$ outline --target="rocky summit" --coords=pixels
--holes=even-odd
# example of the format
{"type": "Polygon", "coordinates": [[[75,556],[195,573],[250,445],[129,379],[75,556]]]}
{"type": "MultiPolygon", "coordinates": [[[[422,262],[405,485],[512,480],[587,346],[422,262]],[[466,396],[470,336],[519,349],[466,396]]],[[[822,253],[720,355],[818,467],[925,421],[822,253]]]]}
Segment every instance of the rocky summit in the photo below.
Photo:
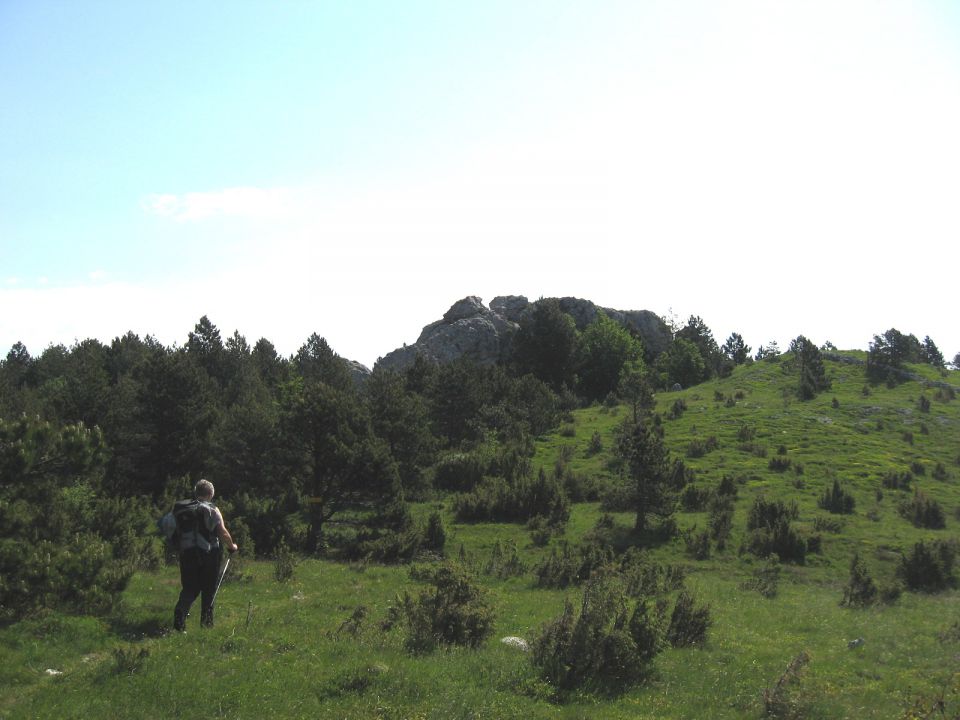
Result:
{"type": "MultiPolygon", "coordinates": [[[[468,296],[454,303],[442,318],[424,327],[416,342],[394,350],[378,360],[375,367],[401,371],[412,365],[418,354],[431,362],[444,363],[463,357],[467,357],[481,364],[493,364],[507,358],[513,336],[523,319],[536,305],[523,296],[499,296],[493,299],[488,308],[478,296],[468,296]]],[[[650,352],[657,353],[667,348],[671,338],[670,331],[659,316],[648,310],[625,311],[602,308],[587,300],[569,297],[558,298],[561,309],[572,317],[578,329],[582,331],[594,320],[598,311],[603,311],[607,316],[638,334],[650,352]]]]}

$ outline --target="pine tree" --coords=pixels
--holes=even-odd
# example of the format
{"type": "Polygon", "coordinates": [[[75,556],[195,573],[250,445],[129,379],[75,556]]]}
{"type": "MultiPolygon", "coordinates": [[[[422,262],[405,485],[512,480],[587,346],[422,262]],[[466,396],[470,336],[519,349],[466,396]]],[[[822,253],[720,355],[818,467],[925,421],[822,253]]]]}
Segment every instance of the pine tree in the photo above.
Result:
{"type": "Polygon", "coordinates": [[[650,516],[665,520],[673,515],[676,505],[676,493],[670,482],[670,469],[669,454],[663,442],[662,430],[649,416],[634,422],[629,419],[620,428],[616,450],[625,463],[631,492],[636,510],[635,529],[639,533],[647,529],[650,516]]]}

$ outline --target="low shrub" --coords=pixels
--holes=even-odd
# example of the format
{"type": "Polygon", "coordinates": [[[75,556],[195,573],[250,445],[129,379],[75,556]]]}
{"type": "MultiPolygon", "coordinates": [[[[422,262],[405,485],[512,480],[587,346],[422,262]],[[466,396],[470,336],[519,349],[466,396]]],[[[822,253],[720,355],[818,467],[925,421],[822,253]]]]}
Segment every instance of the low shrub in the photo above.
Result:
{"type": "Polygon", "coordinates": [[[745,443],[738,444],[738,450],[754,455],[756,457],[765,458],[768,452],[766,447],[752,442],[745,443]]]}
{"type": "Polygon", "coordinates": [[[593,572],[611,563],[614,557],[612,550],[596,542],[581,544],[575,547],[564,541],[559,549],[553,548],[549,556],[536,566],[533,571],[536,578],[536,586],[547,588],[563,588],[584,583],[593,572]]]}
{"type": "Polygon", "coordinates": [[[911,522],[914,526],[932,529],[942,529],[946,526],[945,514],[939,503],[929,497],[919,489],[916,489],[912,498],[901,503],[897,508],[900,515],[911,522]]]}
{"type": "Polygon", "coordinates": [[[890,471],[884,475],[881,480],[882,486],[889,489],[902,490],[908,490],[912,484],[913,476],[910,472],[900,472],[890,471]]]}
{"type": "Polygon", "coordinates": [[[293,577],[297,561],[297,557],[287,545],[285,541],[281,540],[275,549],[273,570],[274,578],[277,582],[287,582],[293,577]]]}
{"type": "Polygon", "coordinates": [[[550,525],[548,520],[543,516],[539,515],[530,519],[527,524],[532,544],[537,547],[544,547],[548,545],[554,533],[553,529],[550,525]]]}
{"type": "Polygon", "coordinates": [[[732,532],[734,511],[733,496],[717,493],[710,501],[708,505],[708,529],[710,537],[716,544],[717,550],[721,551],[725,549],[726,543],[732,532]]]}
{"type": "Polygon", "coordinates": [[[700,458],[718,448],[719,444],[715,436],[711,436],[705,439],[695,438],[689,442],[686,452],[687,456],[693,458],[700,458]]]}
{"type": "Polygon", "coordinates": [[[676,399],[667,414],[668,419],[674,420],[679,419],[687,409],[687,405],[684,399],[676,399]]]}
{"type": "Polygon", "coordinates": [[[434,467],[434,483],[437,489],[460,492],[468,492],[474,489],[489,472],[491,460],[490,453],[482,449],[466,453],[460,452],[452,453],[441,458],[434,467]]]}
{"type": "Polygon", "coordinates": [[[694,597],[686,590],[682,590],[677,599],[666,632],[666,638],[673,648],[687,647],[694,645],[701,645],[706,642],[708,630],[712,622],[709,605],[697,605],[694,597]]]}
{"type": "Polygon", "coordinates": [[[539,674],[562,695],[575,690],[610,694],[619,693],[642,682],[648,676],[652,662],[663,646],[664,605],[660,604],[651,607],[645,599],[630,603],[621,578],[614,572],[603,572],[594,576],[584,589],[579,613],[568,600],[561,614],[544,625],[532,643],[532,661],[539,674]]]}
{"type": "Polygon", "coordinates": [[[509,540],[504,547],[498,539],[491,550],[490,558],[483,568],[483,572],[488,575],[503,579],[510,577],[522,576],[527,571],[527,566],[520,557],[516,544],[509,540]]]}
{"type": "Polygon", "coordinates": [[[868,572],[865,564],[858,553],[854,553],[850,566],[850,575],[843,592],[843,596],[840,605],[850,607],[866,607],[876,602],[878,598],[878,589],[868,572]]]}
{"type": "Polygon", "coordinates": [[[778,593],[781,570],[781,565],[776,555],[770,555],[764,560],[763,564],[752,572],[749,580],[740,584],[740,588],[746,590],[754,590],[760,593],[764,598],[774,598],[778,593]]]}
{"type": "Polygon", "coordinates": [[[717,495],[723,496],[727,496],[733,499],[737,498],[738,492],[736,482],[732,476],[728,475],[724,475],[721,480],[716,490],[717,495]]]}
{"type": "Polygon", "coordinates": [[[631,547],[621,557],[619,563],[619,570],[625,581],[628,593],[633,597],[661,596],[679,589],[683,586],[686,573],[684,566],[672,564],[664,565],[651,559],[648,553],[631,547]]]}
{"type": "Polygon", "coordinates": [[[688,512],[696,512],[704,510],[713,494],[710,489],[703,487],[690,484],[686,486],[680,495],[680,503],[682,508],[688,512]]]}
{"type": "Polygon", "coordinates": [[[565,463],[554,467],[554,476],[561,484],[565,493],[571,502],[590,502],[597,501],[605,488],[604,483],[595,476],[575,472],[565,463]]]}
{"type": "Polygon", "coordinates": [[[457,495],[453,501],[453,510],[460,521],[504,521],[524,522],[538,515],[547,517],[553,526],[561,526],[568,520],[570,511],[569,501],[561,485],[556,478],[547,476],[541,467],[536,479],[521,477],[511,482],[501,478],[487,477],[473,492],[457,495]]]}
{"type": "Polygon", "coordinates": [[[755,501],[748,515],[747,528],[748,533],[743,549],[757,556],[764,557],[775,553],[783,563],[792,561],[803,564],[808,549],[808,542],[790,523],[798,514],[796,503],[787,505],[780,501],[767,501],[761,495],[755,501]]]}
{"type": "Polygon", "coordinates": [[[855,504],[855,500],[853,496],[841,487],[838,480],[834,479],[832,487],[825,490],[823,495],[818,501],[819,507],[835,514],[849,514],[853,512],[855,504]]]}
{"type": "MultiPolygon", "coordinates": [[[[365,560],[391,564],[411,561],[415,557],[424,545],[427,529],[419,528],[415,524],[408,505],[402,501],[395,501],[387,504],[376,513],[364,519],[353,537],[341,543],[341,550],[345,558],[353,560],[365,560]]],[[[435,534],[432,542],[439,542],[441,538],[435,534]]],[[[432,532],[437,533],[440,528],[434,527],[432,532]]],[[[439,552],[438,548],[427,548],[439,552]]]]}
{"type": "Polygon", "coordinates": [[[453,645],[477,648],[494,632],[494,612],[483,588],[477,584],[463,567],[452,563],[445,563],[434,570],[430,581],[431,587],[421,592],[416,600],[405,594],[403,602],[403,610],[409,631],[406,643],[407,650],[416,654],[429,653],[441,645],[453,645]]]}
{"type": "Polygon", "coordinates": [[[435,510],[429,517],[427,525],[424,531],[423,548],[442,554],[444,550],[447,538],[446,530],[441,513],[435,510]]]}
{"type": "Polygon", "coordinates": [[[588,444],[586,452],[587,456],[592,456],[597,454],[603,450],[603,441],[599,431],[594,431],[588,444]]]}
{"type": "Polygon", "coordinates": [[[696,524],[683,533],[686,554],[696,560],[707,560],[710,556],[710,535],[709,530],[698,531],[696,524]]]}
{"type": "Polygon", "coordinates": [[[793,462],[788,458],[778,455],[778,456],[771,458],[768,464],[768,469],[777,472],[784,472],[790,468],[793,462]]]}
{"type": "Polygon", "coordinates": [[[838,518],[819,516],[813,520],[813,528],[818,532],[826,532],[836,534],[841,533],[845,526],[845,521],[838,518]]]}
{"type": "Polygon", "coordinates": [[[945,589],[954,583],[953,567],[957,551],[957,541],[947,542],[938,540],[929,543],[922,541],[916,543],[908,553],[902,554],[897,569],[897,576],[911,591],[937,592],[945,589]]]}
{"type": "Polygon", "coordinates": [[[745,443],[752,442],[756,435],[756,431],[755,427],[744,424],[738,429],[737,438],[740,442],[745,443]]]}
{"type": "Polygon", "coordinates": [[[768,501],[761,495],[756,498],[748,514],[747,525],[747,531],[765,527],[771,527],[778,521],[782,520],[791,521],[796,519],[800,513],[795,500],[787,504],[780,500],[768,501]]]}

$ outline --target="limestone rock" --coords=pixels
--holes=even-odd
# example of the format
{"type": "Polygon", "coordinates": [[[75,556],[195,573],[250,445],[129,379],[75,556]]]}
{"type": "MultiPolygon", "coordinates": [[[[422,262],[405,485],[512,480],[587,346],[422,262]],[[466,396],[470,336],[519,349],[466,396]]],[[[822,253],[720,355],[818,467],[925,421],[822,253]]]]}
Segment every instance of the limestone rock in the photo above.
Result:
{"type": "Polygon", "coordinates": [[[364,365],[356,361],[341,358],[342,362],[346,365],[353,381],[356,386],[362,386],[371,373],[371,370],[364,365]]]}
{"type": "Polygon", "coordinates": [[[509,338],[517,328],[516,323],[507,320],[484,305],[479,297],[469,296],[456,302],[444,315],[442,319],[428,325],[424,328],[415,344],[397,349],[378,360],[376,367],[398,370],[402,370],[412,365],[418,354],[435,363],[447,363],[465,356],[480,364],[493,364],[500,360],[509,338]]]}
{"type": "MultiPolygon", "coordinates": [[[[507,358],[513,337],[525,315],[532,312],[536,305],[520,294],[493,298],[488,309],[478,296],[468,296],[454,303],[441,319],[424,327],[416,343],[396,349],[378,360],[376,367],[401,371],[411,366],[418,355],[433,363],[446,363],[462,357],[467,357],[481,364],[494,364],[507,358]]],[[[559,298],[560,309],[572,316],[579,331],[585,329],[594,319],[598,310],[602,310],[607,316],[641,336],[648,353],[657,354],[668,348],[671,338],[670,330],[657,315],[649,311],[623,311],[599,307],[590,301],[571,297],[559,298]]]]}
{"type": "MultiPolygon", "coordinates": [[[[583,331],[595,318],[598,310],[603,312],[611,319],[623,326],[634,331],[641,337],[647,352],[656,355],[666,350],[669,346],[672,339],[671,331],[659,316],[648,310],[636,310],[624,311],[601,307],[588,300],[572,297],[558,298],[559,308],[572,317],[578,330],[583,331]]],[[[533,304],[525,311],[532,312],[533,304]]]]}
{"type": "Polygon", "coordinates": [[[490,304],[490,309],[507,320],[513,322],[519,322],[524,310],[531,304],[525,296],[499,296],[493,299],[490,304]]]}

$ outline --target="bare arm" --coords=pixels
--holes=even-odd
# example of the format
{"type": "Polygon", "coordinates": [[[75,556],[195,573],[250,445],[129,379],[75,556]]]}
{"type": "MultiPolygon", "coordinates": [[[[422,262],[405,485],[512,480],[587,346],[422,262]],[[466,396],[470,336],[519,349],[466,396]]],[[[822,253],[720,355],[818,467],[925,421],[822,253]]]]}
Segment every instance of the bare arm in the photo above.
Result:
{"type": "Polygon", "coordinates": [[[237,546],[228,530],[226,529],[225,525],[221,523],[218,530],[219,537],[226,547],[232,552],[238,551],[238,546],[237,546]]]}
{"type": "Polygon", "coordinates": [[[217,529],[218,536],[225,547],[231,552],[236,552],[238,548],[226,526],[219,509],[217,509],[217,514],[219,522],[217,529]]]}

